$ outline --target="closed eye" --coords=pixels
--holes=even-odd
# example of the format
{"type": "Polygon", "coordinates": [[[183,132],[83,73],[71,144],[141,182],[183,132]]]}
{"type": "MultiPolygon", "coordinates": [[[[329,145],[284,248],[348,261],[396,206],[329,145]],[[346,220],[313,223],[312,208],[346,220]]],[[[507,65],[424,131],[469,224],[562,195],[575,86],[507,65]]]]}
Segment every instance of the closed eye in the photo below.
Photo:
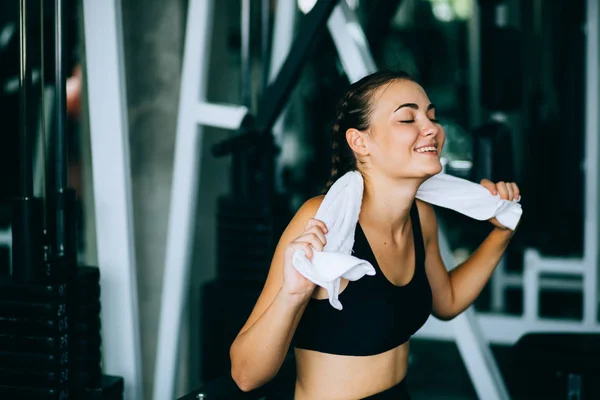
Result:
{"type": "MultiPolygon", "coordinates": [[[[405,123],[413,123],[416,121],[413,119],[409,120],[402,120],[398,122],[405,123]]],[[[438,120],[434,118],[430,118],[430,122],[431,121],[435,123],[439,123],[439,120],[438,120]]]]}

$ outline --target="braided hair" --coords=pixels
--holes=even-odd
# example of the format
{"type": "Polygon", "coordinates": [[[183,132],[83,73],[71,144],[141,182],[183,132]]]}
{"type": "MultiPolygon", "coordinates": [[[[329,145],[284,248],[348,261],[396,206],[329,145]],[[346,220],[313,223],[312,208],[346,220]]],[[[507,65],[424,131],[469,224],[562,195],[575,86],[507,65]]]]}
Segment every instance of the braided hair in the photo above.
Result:
{"type": "Polygon", "coordinates": [[[346,173],[357,169],[357,160],[346,139],[346,131],[351,128],[361,131],[365,131],[369,128],[371,116],[373,109],[373,95],[380,87],[398,80],[406,80],[415,81],[405,72],[379,71],[364,77],[351,85],[336,107],[336,116],[332,130],[332,147],[331,174],[324,190],[325,194],[335,182],[346,173]]]}

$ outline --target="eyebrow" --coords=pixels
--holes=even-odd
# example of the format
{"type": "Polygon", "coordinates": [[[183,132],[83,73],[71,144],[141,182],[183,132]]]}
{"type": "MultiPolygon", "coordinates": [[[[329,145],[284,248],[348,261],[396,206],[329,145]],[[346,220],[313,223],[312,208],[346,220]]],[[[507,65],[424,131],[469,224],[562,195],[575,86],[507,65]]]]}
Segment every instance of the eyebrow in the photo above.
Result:
{"type": "MultiPolygon", "coordinates": [[[[407,107],[417,110],[419,109],[419,106],[417,104],[413,103],[407,103],[400,105],[394,112],[394,113],[402,108],[407,107]]],[[[427,106],[427,111],[432,110],[430,109],[434,109],[437,107],[433,104],[429,104],[428,108],[427,106]]]]}

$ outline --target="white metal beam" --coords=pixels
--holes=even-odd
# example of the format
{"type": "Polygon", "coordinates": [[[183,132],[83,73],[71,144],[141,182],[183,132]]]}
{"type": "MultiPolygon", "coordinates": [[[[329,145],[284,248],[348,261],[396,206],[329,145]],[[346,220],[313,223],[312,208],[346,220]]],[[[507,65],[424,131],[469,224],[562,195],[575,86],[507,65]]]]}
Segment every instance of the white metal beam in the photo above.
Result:
{"type": "Polygon", "coordinates": [[[585,166],[584,248],[584,257],[586,272],[584,283],[585,287],[584,294],[584,323],[591,326],[597,323],[598,313],[598,271],[600,260],[598,255],[599,237],[598,226],[600,222],[599,213],[600,196],[599,195],[600,163],[598,159],[600,143],[599,137],[600,133],[599,117],[598,115],[600,95],[599,67],[600,63],[599,48],[600,37],[599,26],[600,14],[598,0],[586,0],[586,51],[585,58],[586,62],[585,71],[586,76],[585,87],[585,166]]]}
{"type": "Polygon", "coordinates": [[[526,249],[525,256],[528,262],[536,264],[536,271],[551,274],[573,275],[580,276],[587,272],[587,266],[585,265],[585,261],[580,258],[543,257],[536,249],[526,249]]]}
{"type": "Polygon", "coordinates": [[[174,399],[175,384],[179,355],[179,344],[185,303],[189,290],[188,284],[190,275],[197,200],[201,162],[203,129],[198,124],[198,117],[196,113],[200,104],[205,104],[207,89],[214,0],[189,0],[184,49],[174,161],[164,273],[154,378],[154,387],[153,398],[157,400],[174,399]]]}
{"type": "Polygon", "coordinates": [[[143,400],[141,351],[138,312],[138,304],[130,174],[128,123],[126,105],[121,10],[121,2],[117,0],[83,0],[86,53],[86,64],[91,140],[94,197],[97,231],[98,262],[101,273],[102,330],[103,366],[106,373],[123,377],[125,384],[125,400],[143,400]]]}
{"type": "Polygon", "coordinates": [[[327,23],[329,31],[334,43],[344,69],[350,81],[355,82],[367,75],[378,70],[371,54],[369,46],[360,24],[354,12],[350,9],[345,1],[341,0],[334,9],[327,23]]]}
{"type": "Polygon", "coordinates": [[[454,332],[454,340],[458,348],[465,366],[468,372],[479,399],[500,400],[510,400],[509,394],[488,343],[479,325],[476,313],[472,306],[450,322],[454,332]]]}
{"type": "Polygon", "coordinates": [[[199,102],[195,111],[196,117],[196,123],[200,125],[209,126],[225,129],[229,129],[233,130],[239,128],[244,117],[247,115],[248,111],[247,107],[243,106],[220,104],[216,104],[205,102],[199,102]]]}
{"type": "MultiPolygon", "coordinates": [[[[540,289],[545,289],[558,292],[577,292],[581,293],[583,288],[583,284],[581,279],[573,280],[549,277],[544,277],[543,274],[540,278],[540,289]]],[[[507,273],[504,277],[504,286],[507,288],[522,288],[524,285],[524,279],[522,274],[516,273],[507,273]]]]}
{"type": "MultiPolygon", "coordinates": [[[[297,12],[297,5],[295,1],[291,0],[277,1],[273,26],[271,51],[269,63],[269,85],[273,82],[277,76],[287,57],[291,48],[294,36],[295,24],[297,12]]],[[[285,105],[280,115],[277,119],[272,129],[274,144],[279,147],[283,147],[284,123],[288,110],[288,105],[285,105]]],[[[276,155],[275,166],[275,182],[274,186],[277,191],[282,191],[284,185],[282,179],[282,173],[284,166],[281,153],[276,155]]]]}
{"type": "Polygon", "coordinates": [[[291,0],[281,0],[277,2],[276,12],[273,25],[273,38],[271,50],[269,74],[269,83],[273,82],[277,76],[287,57],[293,41],[295,26],[295,17],[297,13],[297,5],[295,1],[291,0]]]}
{"type": "MultiPolygon", "coordinates": [[[[528,320],[522,316],[512,315],[502,315],[477,312],[476,315],[477,322],[482,332],[482,337],[489,343],[508,345],[514,345],[523,335],[533,332],[539,333],[548,332],[577,333],[600,333],[600,324],[596,324],[592,327],[584,325],[581,321],[576,320],[572,320],[544,318],[537,318],[533,320],[528,320]]],[[[448,322],[440,321],[434,317],[430,317],[425,324],[417,333],[414,337],[437,340],[455,340],[456,335],[453,329],[449,329],[448,322]]]]}
{"type": "Polygon", "coordinates": [[[11,247],[12,245],[12,232],[10,228],[11,227],[8,227],[4,229],[0,229],[0,246],[4,246],[11,247]]]}
{"type": "Polygon", "coordinates": [[[34,153],[34,196],[41,198],[45,197],[44,188],[44,174],[43,172],[45,167],[44,163],[47,146],[49,140],[48,136],[49,132],[48,129],[51,125],[54,102],[54,87],[46,87],[43,92],[44,98],[44,107],[45,115],[42,115],[42,110],[40,110],[40,115],[34,153]],[[45,142],[42,148],[42,143],[45,136],[45,142]]]}

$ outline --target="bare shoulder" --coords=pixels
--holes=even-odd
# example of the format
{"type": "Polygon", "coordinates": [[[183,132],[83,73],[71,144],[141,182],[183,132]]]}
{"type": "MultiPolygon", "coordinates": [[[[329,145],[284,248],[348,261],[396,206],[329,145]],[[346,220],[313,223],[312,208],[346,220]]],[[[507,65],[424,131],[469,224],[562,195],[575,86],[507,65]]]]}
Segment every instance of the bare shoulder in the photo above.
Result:
{"type": "Polygon", "coordinates": [[[303,227],[309,219],[314,218],[324,198],[324,195],[320,195],[311,198],[304,202],[302,206],[298,210],[290,223],[292,225],[301,224],[303,227]]]}
{"type": "Polygon", "coordinates": [[[437,242],[438,228],[437,218],[434,209],[432,205],[426,202],[417,199],[416,202],[419,214],[419,218],[421,223],[421,227],[423,234],[424,241],[426,246],[433,241],[433,242],[437,242]]]}
{"type": "Polygon", "coordinates": [[[310,198],[306,201],[299,210],[299,212],[301,211],[305,214],[310,215],[312,214],[311,218],[315,215],[318,209],[322,203],[325,196],[326,195],[321,195],[310,198]]]}
{"type": "Polygon", "coordinates": [[[286,245],[293,240],[303,232],[309,219],[314,218],[322,202],[324,196],[316,196],[305,201],[302,206],[298,209],[280,238],[280,245],[286,245]]]}

